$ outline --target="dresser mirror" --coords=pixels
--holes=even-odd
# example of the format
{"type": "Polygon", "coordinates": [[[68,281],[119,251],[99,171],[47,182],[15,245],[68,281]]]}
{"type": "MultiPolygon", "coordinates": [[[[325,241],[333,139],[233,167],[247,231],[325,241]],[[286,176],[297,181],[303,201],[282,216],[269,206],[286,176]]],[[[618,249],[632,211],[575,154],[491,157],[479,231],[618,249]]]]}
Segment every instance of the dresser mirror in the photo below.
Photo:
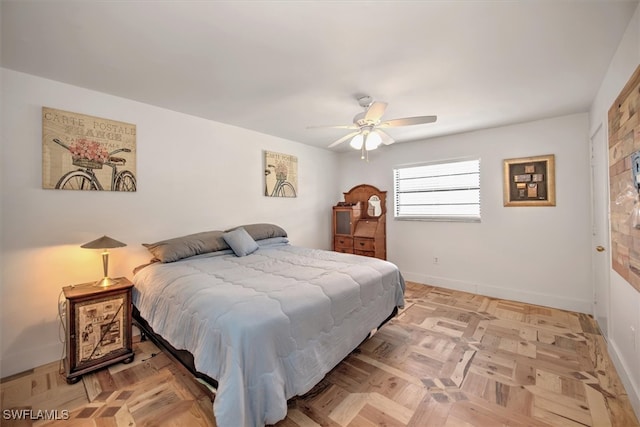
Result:
{"type": "Polygon", "coordinates": [[[379,217],[382,213],[381,201],[379,197],[376,195],[372,195],[368,200],[368,207],[367,212],[368,216],[373,217],[379,217]]]}

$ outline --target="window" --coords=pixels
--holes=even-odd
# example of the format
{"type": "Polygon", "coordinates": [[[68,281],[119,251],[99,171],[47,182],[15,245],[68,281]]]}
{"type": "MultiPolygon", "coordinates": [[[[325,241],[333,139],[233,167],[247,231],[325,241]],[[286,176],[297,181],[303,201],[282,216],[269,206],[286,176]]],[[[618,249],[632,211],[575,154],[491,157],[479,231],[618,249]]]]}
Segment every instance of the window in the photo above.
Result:
{"type": "Polygon", "coordinates": [[[394,217],[398,219],[412,219],[458,221],[480,221],[480,159],[474,160],[452,161],[417,165],[394,167],[394,217]]]}

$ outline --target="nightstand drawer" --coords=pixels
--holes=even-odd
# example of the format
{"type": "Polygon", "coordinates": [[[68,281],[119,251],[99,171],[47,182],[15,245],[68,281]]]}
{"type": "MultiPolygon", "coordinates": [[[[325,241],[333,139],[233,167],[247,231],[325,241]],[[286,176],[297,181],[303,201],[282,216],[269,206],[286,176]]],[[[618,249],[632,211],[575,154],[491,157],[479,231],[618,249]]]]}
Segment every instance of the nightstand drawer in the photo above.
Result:
{"type": "Polygon", "coordinates": [[[375,245],[374,240],[370,239],[356,238],[354,240],[354,248],[355,250],[366,251],[375,251],[375,245]]]}

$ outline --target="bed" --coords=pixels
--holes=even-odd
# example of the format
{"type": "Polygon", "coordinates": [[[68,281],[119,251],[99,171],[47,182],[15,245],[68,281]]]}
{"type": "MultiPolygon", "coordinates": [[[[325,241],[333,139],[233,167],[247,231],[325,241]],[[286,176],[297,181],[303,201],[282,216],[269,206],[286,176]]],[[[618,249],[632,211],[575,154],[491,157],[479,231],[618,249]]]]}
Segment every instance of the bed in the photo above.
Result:
{"type": "Polygon", "coordinates": [[[404,282],[398,268],[393,263],[373,258],[294,246],[288,243],[286,231],[274,224],[250,224],[225,231],[210,231],[145,245],[154,256],[153,262],[135,270],[133,282],[134,319],[148,332],[152,332],[191,365],[198,377],[204,378],[217,387],[213,408],[217,426],[261,426],[274,423],[286,417],[288,399],[306,393],[377,328],[397,312],[404,303],[404,282]]]}

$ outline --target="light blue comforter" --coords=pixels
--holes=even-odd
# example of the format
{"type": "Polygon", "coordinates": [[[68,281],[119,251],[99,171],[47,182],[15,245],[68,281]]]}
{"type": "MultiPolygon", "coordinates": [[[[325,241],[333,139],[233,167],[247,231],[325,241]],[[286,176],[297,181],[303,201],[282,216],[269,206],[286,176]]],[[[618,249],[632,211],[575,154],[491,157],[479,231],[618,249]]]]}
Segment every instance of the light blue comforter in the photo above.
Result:
{"type": "Polygon", "coordinates": [[[218,380],[219,385],[214,403],[214,414],[220,427],[261,426],[274,423],[284,418],[287,412],[287,399],[307,392],[347,355],[398,306],[403,306],[404,283],[396,265],[378,259],[284,245],[261,248],[250,256],[238,257],[232,254],[188,259],[166,264],[154,264],[140,270],[134,277],[133,302],[153,329],[176,348],[189,350],[194,356],[196,369],[218,380]]]}

